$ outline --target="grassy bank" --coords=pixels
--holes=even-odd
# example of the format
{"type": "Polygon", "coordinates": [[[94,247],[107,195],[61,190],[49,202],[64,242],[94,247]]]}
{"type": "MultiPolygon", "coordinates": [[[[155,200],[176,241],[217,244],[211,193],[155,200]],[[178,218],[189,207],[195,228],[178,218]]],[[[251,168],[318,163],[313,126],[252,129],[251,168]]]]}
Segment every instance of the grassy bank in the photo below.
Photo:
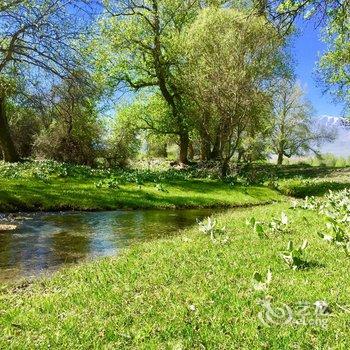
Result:
{"type": "Polygon", "coordinates": [[[49,183],[34,179],[18,179],[14,180],[0,179],[0,211],[40,211],[63,210],[106,210],[122,208],[173,208],[224,207],[245,206],[266,203],[281,200],[282,196],[273,190],[262,186],[251,186],[247,187],[238,185],[231,186],[220,181],[203,179],[183,180],[168,180],[163,182],[160,189],[153,183],[146,182],[141,186],[134,184],[119,185],[118,188],[96,188],[94,180],[85,180],[70,178],[63,179],[52,179],[49,183]]]}
{"type": "Polygon", "coordinates": [[[137,245],[126,251],[118,258],[102,260],[58,273],[51,279],[38,281],[28,286],[11,290],[3,290],[0,301],[0,348],[29,349],[36,348],[105,349],[109,348],[148,349],[285,349],[289,348],[308,349],[344,349],[350,346],[348,334],[349,319],[348,297],[350,290],[350,283],[346,272],[350,267],[350,259],[336,246],[328,245],[317,236],[317,231],[324,228],[325,221],[316,213],[310,210],[290,209],[288,204],[275,204],[251,209],[232,210],[218,216],[218,227],[226,226],[224,237],[213,241],[196,227],[175,238],[137,245]],[[258,318],[259,311],[265,314],[259,300],[267,294],[271,296],[273,308],[286,306],[292,309],[294,318],[298,318],[300,302],[311,304],[305,325],[283,324],[287,317],[276,317],[275,322],[267,327],[258,318]],[[279,255],[290,240],[299,245],[305,238],[310,242],[304,254],[305,264],[304,269],[296,270],[289,268],[279,255]],[[274,218],[279,218],[283,210],[289,218],[288,227],[280,232],[267,232],[267,237],[263,238],[253,229],[246,225],[246,219],[252,217],[267,224],[274,218]],[[325,326],[314,325],[313,303],[323,300],[328,303],[332,313],[325,317],[325,326]],[[260,272],[264,277],[269,267],[272,271],[272,279],[267,291],[256,290],[252,278],[254,272],[260,272]]]}
{"type": "Polygon", "coordinates": [[[342,190],[350,187],[350,168],[345,168],[337,169],[330,167],[319,167],[297,166],[286,166],[276,170],[275,181],[271,187],[272,187],[282,194],[298,198],[304,198],[307,196],[324,196],[329,190],[336,191],[342,190]]]}
{"type": "Polygon", "coordinates": [[[337,190],[350,187],[349,175],[349,169],[339,169],[319,167],[292,166],[280,167],[265,165],[253,167],[242,174],[229,177],[226,181],[220,180],[215,172],[205,169],[191,169],[184,171],[179,171],[171,169],[159,171],[143,170],[102,170],[79,166],[73,166],[50,161],[15,164],[0,163],[0,212],[23,211],[86,210],[109,210],[123,208],[170,208],[225,207],[248,206],[269,203],[282,200],[284,195],[299,197],[314,195],[323,195],[330,189],[337,190]]]}
{"type": "Polygon", "coordinates": [[[211,179],[210,176],[205,177],[199,173],[184,172],[172,170],[159,172],[145,170],[141,171],[133,170],[128,171],[116,170],[96,170],[86,167],[71,166],[52,162],[36,162],[11,165],[7,164],[0,165],[0,212],[21,211],[81,210],[106,210],[122,208],[174,208],[223,207],[246,206],[266,203],[281,200],[282,196],[274,190],[262,185],[248,186],[238,182],[224,182],[218,179],[211,179]]]}

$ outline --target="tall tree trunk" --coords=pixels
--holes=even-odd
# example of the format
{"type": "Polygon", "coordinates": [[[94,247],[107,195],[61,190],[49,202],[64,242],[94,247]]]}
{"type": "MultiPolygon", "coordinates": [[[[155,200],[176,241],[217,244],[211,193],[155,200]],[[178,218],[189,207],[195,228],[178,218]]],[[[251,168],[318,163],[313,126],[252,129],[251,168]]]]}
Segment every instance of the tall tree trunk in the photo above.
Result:
{"type": "Polygon", "coordinates": [[[279,152],[278,154],[277,165],[282,165],[283,161],[283,155],[284,157],[283,152],[279,152]]]}
{"type": "Polygon", "coordinates": [[[4,160],[8,162],[15,162],[19,161],[19,157],[14,145],[9,129],[6,113],[5,98],[6,97],[0,96],[0,144],[2,151],[4,160]]]}
{"type": "Polygon", "coordinates": [[[189,135],[187,130],[183,123],[183,119],[179,112],[178,107],[181,96],[177,94],[176,89],[169,89],[169,74],[167,65],[164,62],[164,58],[162,53],[161,34],[161,25],[159,15],[158,1],[154,0],[152,2],[152,8],[154,15],[154,19],[152,25],[154,33],[153,44],[154,42],[154,47],[152,50],[154,62],[155,73],[158,80],[158,85],[162,94],[162,95],[172,111],[173,119],[177,124],[180,140],[179,147],[180,145],[180,154],[179,161],[184,164],[188,164],[188,157],[189,135]]]}
{"type": "Polygon", "coordinates": [[[189,141],[189,136],[187,132],[182,132],[180,135],[180,141],[179,145],[180,149],[179,159],[180,163],[186,164],[190,163],[188,161],[188,155],[189,141]]]}

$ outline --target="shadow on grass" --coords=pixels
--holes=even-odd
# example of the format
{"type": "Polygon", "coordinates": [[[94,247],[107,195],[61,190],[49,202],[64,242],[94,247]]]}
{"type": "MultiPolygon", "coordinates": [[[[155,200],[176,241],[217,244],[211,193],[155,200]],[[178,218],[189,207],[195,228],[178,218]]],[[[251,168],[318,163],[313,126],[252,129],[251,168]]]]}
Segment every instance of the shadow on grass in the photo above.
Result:
{"type": "Polygon", "coordinates": [[[343,168],[320,166],[312,166],[305,164],[287,165],[279,166],[271,164],[266,164],[262,165],[257,165],[256,170],[260,172],[264,172],[274,176],[280,179],[289,179],[297,177],[300,178],[323,178],[328,177],[336,173],[344,173],[350,172],[350,168],[348,167],[343,168]]]}
{"type": "Polygon", "coordinates": [[[325,268],[326,266],[326,265],[317,261],[312,260],[310,261],[303,261],[303,264],[300,270],[308,270],[320,268],[325,268]]]}
{"type": "Polygon", "coordinates": [[[158,191],[149,185],[139,189],[135,187],[122,187],[118,189],[104,189],[96,188],[92,182],[78,182],[58,181],[46,184],[38,180],[22,180],[1,181],[0,186],[5,189],[0,191],[0,211],[48,211],[71,210],[96,210],[166,208],[210,208],[246,206],[269,203],[274,200],[278,199],[278,194],[270,189],[257,187],[251,188],[230,187],[226,185],[211,183],[209,192],[206,183],[194,182],[183,183],[183,187],[176,187],[180,184],[175,180],[175,187],[171,182],[164,185],[169,188],[169,192],[158,191]]]}
{"type": "Polygon", "coordinates": [[[298,198],[304,198],[307,196],[320,196],[324,195],[329,192],[329,190],[333,191],[337,191],[345,189],[350,188],[350,182],[341,182],[324,181],[320,182],[303,184],[297,183],[299,184],[288,184],[279,188],[280,193],[298,198]]]}

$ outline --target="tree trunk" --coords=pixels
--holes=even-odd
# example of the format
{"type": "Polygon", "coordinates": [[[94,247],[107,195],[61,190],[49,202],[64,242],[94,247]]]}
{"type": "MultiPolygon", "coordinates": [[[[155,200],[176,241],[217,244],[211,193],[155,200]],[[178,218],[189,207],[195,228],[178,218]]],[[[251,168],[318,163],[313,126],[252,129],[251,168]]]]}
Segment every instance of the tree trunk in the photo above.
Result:
{"type": "Polygon", "coordinates": [[[278,154],[277,165],[282,165],[283,161],[283,152],[279,152],[278,154]]]}
{"type": "Polygon", "coordinates": [[[188,158],[191,160],[193,160],[195,155],[194,146],[193,147],[193,142],[190,141],[189,143],[188,152],[188,158]]]}
{"type": "Polygon", "coordinates": [[[168,154],[167,149],[167,144],[165,141],[160,147],[159,153],[160,157],[167,158],[168,154]]]}
{"type": "Polygon", "coordinates": [[[206,138],[202,137],[201,144],[201,159],[202,161],[206,161],[210,159],[210,155],[211,151],[210,143],[206,138]]]}
{"type": "Polygon", "coordinates": [[[180,150],[179,159],[180,163],[186,164],[190,163],[188,161],[188,156],[189,140],[189,136],[187,132],[184,132],[180,134],[180,145],[179,143],[180,150]]]}
{"type": "Polygon", "coordinates": [[[220,151],[220,139],[219,135],[217,135],[213,148],[213,149],[210,155],[210,160],[217,160],[219,159],[220,151]]]}
{"type": "Polygon", "coordinates": [[[226,159],[222,161],[221,166],[221,176],[222,178],[226,178],[227,175],[229,170],[229,164],[228,159],[227,161],[226,159]]]}
{"type": "Polygon", "coordinates": [[[19,161],[19,157],[15,148],[13,141],[11,137],[9,128],[6,115],[5,98],[0,96],[0,144],[2,151],[4,160],[8,162],[15,162],[19,161]]]}

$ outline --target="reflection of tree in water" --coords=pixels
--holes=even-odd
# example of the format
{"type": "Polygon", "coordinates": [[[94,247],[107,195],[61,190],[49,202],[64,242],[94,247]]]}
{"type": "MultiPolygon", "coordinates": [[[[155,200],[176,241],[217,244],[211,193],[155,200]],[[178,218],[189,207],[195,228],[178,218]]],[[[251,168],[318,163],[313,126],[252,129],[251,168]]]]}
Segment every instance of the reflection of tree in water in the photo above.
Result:
{"type": "Polygon", "coordinates": [[[48,228],[41,221],[33,220],[28,224],[24,224],[24,232],[17,231],[8,232],[0,235],[0,268],[6,271],[6,269],[11,268],[11,276],[22,276],[35,273],[46,269],[51,266],[50,251],[50,236],[46,235],[41,235],[40,232],[48,228]]]}
{"type": "Polygon", "coordinates": [[[12,248],[11,250],[12,243],[11,245],[14,235],[8,232],[4,232],[0,234],[0,266],[3,267],[8,267],[12,265],[12,259],[13,261],[12,254],[12,248]]]}
{"type": "Polygon", "coordinates": [[[90,213],[70,213],[59,215],[34,215],[33,219],[26,221],[15,231],[1,233],[0,238],[0,280],[17,278],[30,275],[35,275],[48,269],[54,269],[63,264],[76,262],[87,257],[113,255],[120,249],[138,240],[149,240],[176,234],[179,230],[194,224],[197,218],[201,219],[211,214],[210,210],[150,210],[140,211],[125,211],[90,213]]]}
{"type": "Polygon", "coordinates": [[[140,240],[145,239],[150,239],[163,236],[166,232],[170,233],[173,229],[173,217],[170,217],[165,211],[162,213],[158,213],[151,211],[142,211],[126,212],[121,215],[115,216],[111,221],[111,228],[113,233],[114,239],[118,244],[118,246],[126,246],[125,242],[129,242],[136,239],[140,240]]]}
{"type": "Polygon", "coordinates": [[[145,231],[144,233],[148,240],[150,238],[155,238],[164,237],[178,233],[177,231],[185,228],[195,223],[196,218],[201,219],[211,214],[208,210],[187,210],[165,211],[153,211],[152,210],[143,212],[143,219],[145,222],[145,231]]]}
{"type": "Polygon", "coordinates": [[[62,229],[58,232],[54,233],[51,237],[51,252],[50,256],[51,264],[72,263],[88,256],[90,251],[90,243],[93,233],[93,228],[91,227],[86,219],[85,215],[77,214],[78,215],[57,216],[51,217],[49,220],[62,229]]]}

